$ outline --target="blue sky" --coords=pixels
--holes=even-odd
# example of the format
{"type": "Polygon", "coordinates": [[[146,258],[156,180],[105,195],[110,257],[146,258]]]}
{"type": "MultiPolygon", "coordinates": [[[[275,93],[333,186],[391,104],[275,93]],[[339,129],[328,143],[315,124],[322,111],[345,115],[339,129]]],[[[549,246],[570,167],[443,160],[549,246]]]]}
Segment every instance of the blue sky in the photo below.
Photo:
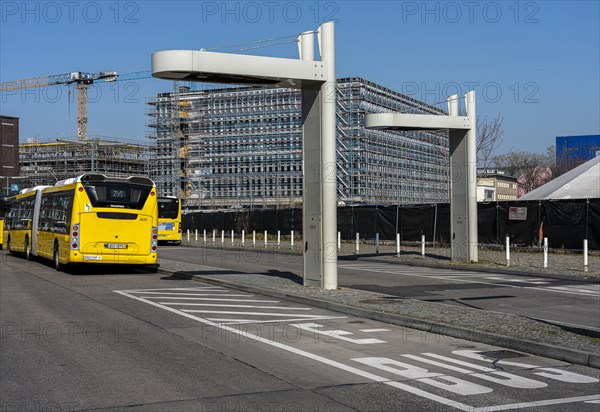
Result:
{"type": "MultiPolygon", "coordinates": [[[[184,2],[170,1],[72,1],[27,2],[0,0],[0,82],[78,71],[93,72],[112,70],[122,73],[150,70],[150,54],[156,50],[209,48],[291,35],[317,27],[323,20],[336,19],[336,76],[359,76],[430,103],[442,102],[448,94],[476,89],[478,115],[494,117],[500,112],[504,118],[504,141],[497,153],[513,150],[542,151],[554,142],[555,136],[600,133],[600,2],[525,1],[521,2],[475,1],[438,2],[406,1],[326,1],[184,2]]],[[[154,79],[98,85],[90,91],[89,134],[140,140],[145,136],[145,101],[160,91],[170,91],[173,83],[154,79]]],[[[75,136],[75,103],[69,103],[67,86],[45,90],[31,90],[23,94],[4,94],[0,100],[0,113],[21,117],[21,141],[34,136],[42,139],[75,136]]],[[[276,47],[256,50],[249,53],[296,58],[296,44],[286,44],[276,47]]]]}

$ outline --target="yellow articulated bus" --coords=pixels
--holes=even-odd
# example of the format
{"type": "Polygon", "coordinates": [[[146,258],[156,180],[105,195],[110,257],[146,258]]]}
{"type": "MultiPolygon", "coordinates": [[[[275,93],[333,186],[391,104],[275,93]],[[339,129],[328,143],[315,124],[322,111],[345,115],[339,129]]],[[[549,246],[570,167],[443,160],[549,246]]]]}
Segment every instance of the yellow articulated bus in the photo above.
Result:
{"type": "Polygon", "coordinates": [[[91,173],[58,182],[55,186],[28,189],[10,200],[4,236],[4,243],[10,252],[23,252],[28,259],[32,255],[52,259],[55,268],[59,270],[66,264],[75,263],[154,265],[157,260],[158,230],[158,213],[156,188],[152,180],[144,177],[115,178],[91,173]]]}
{"type": "Polygon", "coordinates": [[[158,197],[158,231],[159,241],[172,242],[178,245],[180,244],[182,239],[181,216],[181,199],[174,197],[158,197]]]}
{"type": "Polygon", "coordinates": [[[2,195],[0,195],[0,250],[2,250],[3,246],[3,239],[4,221],[7,209],[7,204],[6,199],[7,198],[2,195]]]}
{"type": "Polygon", "coordinates": [[[25,189],[21,193],[6,200],[7,211],[4,219],[3,246],[11,255],[17,252],[24,254],[26,259],[30,260],[32,256],[32,227],[34,219],[34,213],[36,206],[40,202],[42,190],[48,186],[40,186],[30,189],[25,189]]]}

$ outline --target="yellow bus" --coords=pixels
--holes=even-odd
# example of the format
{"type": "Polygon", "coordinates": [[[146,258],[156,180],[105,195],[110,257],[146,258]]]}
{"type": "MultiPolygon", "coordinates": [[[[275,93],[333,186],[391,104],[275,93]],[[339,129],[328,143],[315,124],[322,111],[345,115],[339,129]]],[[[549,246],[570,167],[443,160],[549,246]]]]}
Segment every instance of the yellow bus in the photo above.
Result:
{"type": "Polygon", "coordinates": [[[36,206],[40,202],[42,190],[48,186],[40,186],[23,190],[20,194],[10,197],[6,201],[7,212],[4,219],[3,246],[11,256],[17,252],[22,253],[27,260],[30,260],[32,256],[32,231],[36,206]]]}
{"type": "Polygon", "coordinates": [[[7,209],[7,204],[6,197],[2,195],[0,195],[0,250],[4,249],[3,248],[3,242],[4,236],[3,238],[4,221],[7,209]]]}
{"type": "Polygon", "coordinates": [[[5,237],[10,251],[23,252],[27,258],[33,255],[51,259],[58,271],[65,265],[71,263],[154,265],[157,260],[158,230],[158,210],[155,184],[150,179],[143,177],[116,178],[91,173],[61,181],[50,187],[29,189],[11,201],[5,237]],[[26,229],[21,221],[29,222],[26,229]],[[23,203],[23,208],[15,207],[23,203]],[[29,235],[28,242],[23,238],[29,235]]]}
{"type": "Polygon", "coordinates": [[[178,245],[181,244],[182,237],[181,216],[181,199],[174,197],[158,197],[158,231],[159,241],[172,242],[178,245]]]}

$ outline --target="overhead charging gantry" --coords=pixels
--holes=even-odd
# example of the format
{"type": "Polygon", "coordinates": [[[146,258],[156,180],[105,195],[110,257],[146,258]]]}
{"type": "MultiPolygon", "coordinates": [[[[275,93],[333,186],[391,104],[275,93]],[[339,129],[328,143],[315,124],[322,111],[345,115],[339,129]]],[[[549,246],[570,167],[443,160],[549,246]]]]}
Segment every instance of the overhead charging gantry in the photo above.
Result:
{"type": "Polygon", "coordinates": [[[451,237],[452,260],[478,262],[477,194],[476,119],[475,91],[470,91],[464,95],[466,112],[465,116],[459,116],[459,99],[458,95],[451,96],[447,99],[449,116],[399,113],[387,113],[367,114],[365,121],[366,128],[383,130],[435,130],[445,129],[449,130],[450,159],[450,189],[451,237]]]}
{"type": "Polygon", "coordinates": [[[171,50],[159,51],[152,54],[152,77],[169,80],[266,86],[301,89],[302,100],[303,211],[303,235],[304,285],[330,289],[337,289],[337,203],[336,180],[336,118],[335,35],[333,22],[326,22],[317,29],[319,60],[315,60],[315,31],[302,32],[298,39],[299,59],[294,59],[194,50],[171,50]]]}

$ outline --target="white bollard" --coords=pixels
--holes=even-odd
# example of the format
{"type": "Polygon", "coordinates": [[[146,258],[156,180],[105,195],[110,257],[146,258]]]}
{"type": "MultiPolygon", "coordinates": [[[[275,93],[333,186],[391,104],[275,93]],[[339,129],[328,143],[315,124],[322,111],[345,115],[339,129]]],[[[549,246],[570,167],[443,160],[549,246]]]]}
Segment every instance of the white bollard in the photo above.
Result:
{"type": "Polygon", "coordinates": [[[267,241],[268,243],[267,236],[267,232],[265,229],[264,234],[264,247],[267,248],[267,241]]]}
{"type": "Polygon", "coordinates": [[[543,267],[546,268],[548,267],[548,238],[546,237],[544,237],[543,242],[543,267]]]}
{"type": "Polygon", "coordinates": [[[212,243],[214,244],[216,241],[216,231],[217,230],[213,229],[212,236],[212,243]]]}
{"type": "Polygon", "coordinates": [[[198,231],[199,230],[195,229],[195,240],[196,244],[198,240],[198,231]]]}
{"type": "Polygon", "coordinates": [[[207,235],[206,230],[205,228],[203,231],[203,240],[205,244],[207,240],[207,235]]]}
{"type": "Polygon", "coordinates": [[[506,248],[506,266],[509,267],[510,265],[510,237],[508,236],[506,236],[506,242],[505,240],[506,248]]]}
{"type": "Polygon", "coordinates": [[[234,230],[231,230],[231,244],[233,247],[234,243],[234,230]]]}
{"type": "Polygon", "coordinates": [[[584,266],[584,272],[588,272],[588,239],[584,239],[583,244],[583,248],[584,266]]]}
{"type": "Polygon", "coordinates": [[[421,256],[424,257],[425,255],[425,235],[422,235],[421,238],[421,256]]]}
{"type": "Polygon", "coordinates": [[[341,232],[338,231],[337,238],[337,242],[338,252],[340,251],[341,247],[341,232]]]}
{"type": "Polygon", "coordinates": [[[400,254],[400,235],[398,232],[396,235],[396,249],[397,255],[399,258],[400,254]]]}
{"type": "Polygon", "coordinates": [[[281,239],[280,234],[280,230],[278,230],[277,233],[277,245],[279,249],[280,246],[281,239]]]}
{"type": "Polygon", "coordinates": [[[223,246],[224,242],[224,230],[222,230],[221,235],[221,243],[223,246]]]}
{"type": "Polygon", "coordinates": [[[360,239],[358,231],[356,234],[356,254],[359,254],[359,249],[360,239]]]}
{"type": "Polygon", "coordinates": [[[190,239],[190,232],[188,228],[187,230],[187,240],[189,243],[190,239]]]}
{"type": "Polygon", "coordinates": [[[378,257],[379,253],[379,233],[376,233],[375,241],[376,245],[375,244],[376,248],[376,254],[378,257]]]}
{"type": "Polygon", "coordinates": [[[256,243],[256,232],[257,231],[253,230],[253,239],[252,237],[253,243],[253,247],[255,247],[256,243]]]}
{"type": "Polygon", "coordinates": [[[292,229],[291,234],[291,249],[293,249],[294,245],[294,232],[292,229]]]}
{"type": "Polygon", "coordinates": [[[245,230],[242,230],[241,235],[241,244],[243,248],[245,241],[245,230]]]}

